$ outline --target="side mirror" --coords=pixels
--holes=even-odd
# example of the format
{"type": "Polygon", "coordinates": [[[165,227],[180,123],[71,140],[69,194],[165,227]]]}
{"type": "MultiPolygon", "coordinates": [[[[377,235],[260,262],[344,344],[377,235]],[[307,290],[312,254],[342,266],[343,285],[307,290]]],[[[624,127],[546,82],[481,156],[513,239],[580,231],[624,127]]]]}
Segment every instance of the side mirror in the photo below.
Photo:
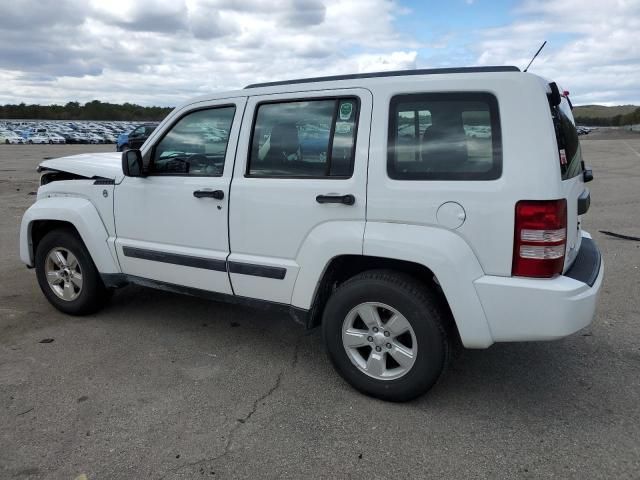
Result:
{"type": "Polygon", "coordinates": [[[123,152],[122,157],[122,169],[125,176],[134,177],[143,177],[143,163],[141,151],[137,149],[131,149],[123,152]]]}

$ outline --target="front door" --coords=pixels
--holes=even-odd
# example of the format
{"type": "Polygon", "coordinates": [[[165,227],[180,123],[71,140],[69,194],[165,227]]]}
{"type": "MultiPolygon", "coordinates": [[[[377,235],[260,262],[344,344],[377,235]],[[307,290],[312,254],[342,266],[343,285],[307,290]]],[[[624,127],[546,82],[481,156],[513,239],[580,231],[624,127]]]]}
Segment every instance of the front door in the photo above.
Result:
{"type": "Polygon", "coordinates": [[[126,177],[116,188],[114,204],[117,239],[116,248],[123,273],[137,277],[205,290],[232,294],[226,264],[229,251],[228,224],[229,188],[241,119],[245,103],[245,97],[191,105],[172,115],[173,120],[164,125],[146,146],[143,156],[148,173],[146,177],[126,177]]]}

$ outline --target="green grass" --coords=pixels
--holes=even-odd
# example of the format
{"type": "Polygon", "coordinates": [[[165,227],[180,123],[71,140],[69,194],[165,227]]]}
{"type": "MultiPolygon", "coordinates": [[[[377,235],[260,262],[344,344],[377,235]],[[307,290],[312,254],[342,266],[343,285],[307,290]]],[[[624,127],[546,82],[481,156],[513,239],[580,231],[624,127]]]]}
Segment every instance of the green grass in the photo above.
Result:
{"type": "Polygon", "coordinates": [[[573,113],[574,117],[587,118],[611,118],[617,115],[625,115],[635,111],[639,107],[634,105],[609,106],[595,105],[584,105],[582,106],[574,106],[573,113]]]}

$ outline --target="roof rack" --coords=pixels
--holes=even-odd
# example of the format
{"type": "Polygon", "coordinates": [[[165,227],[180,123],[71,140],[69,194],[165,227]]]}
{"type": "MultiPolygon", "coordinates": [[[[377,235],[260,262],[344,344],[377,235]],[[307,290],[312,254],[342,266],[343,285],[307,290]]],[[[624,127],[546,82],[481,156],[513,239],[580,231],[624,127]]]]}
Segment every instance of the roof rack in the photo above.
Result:
{"type": "Polygon", "coordinates": [[[501,72],[520,72],[519,68],[515,66],[483,66],[479,67],[436,68],[432,69],[421,69],[365,73],[331,76],[317,77],[298,79],[250,84],[245,89],[261,87],[296,84],[321,82],[343,80],[384,77],[405,76],[441,74],[470,73],[501,72]]]}

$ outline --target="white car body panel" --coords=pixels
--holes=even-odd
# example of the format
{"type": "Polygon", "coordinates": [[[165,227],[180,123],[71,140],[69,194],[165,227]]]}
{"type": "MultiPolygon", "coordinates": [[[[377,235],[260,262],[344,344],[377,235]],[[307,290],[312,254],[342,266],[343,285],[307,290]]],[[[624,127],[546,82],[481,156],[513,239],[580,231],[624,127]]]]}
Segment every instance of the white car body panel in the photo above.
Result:
{"type": "Polygon", "coordinates": [[[299,271],[291,298],[292,305],[304,309],[311,309],[318,285],[318,281],[324,273],[327,267],[334,258],[340,255],[361,255],[365,230],[365,223],[357,221],[326,222],[315,227],[307,236],[296,258],[296,263],[305,267],[299,271]]]}
{"type": "MultiPolygon", "coordinates": [[[[558,276],[552,279],[540,279],[513,277],[484,276],[475,280],[474,284],[490,326],[493,342],[555,340],[571,334],[589,325],[592,320],[598,297],[597,293],[601,287],[604,275],[604,266],[602,262],[597,279],[592,286],[565,276],[558,276]]],[[[587,232],[582,232],[583,238],[591,238],[587,232]]]]}
{"type": "Polygon", "coordinates": [[[364,240],[364,254],[374,256],[408,261],[427,266],[434,274],[443,291],[454,316],[463,344],[469,348],[486,348],[494,342],[478,297],[474,289],[473,282],[483,276],[483,270],[474,253],[466,242],[458,235],[445,229],[398,223],[380,222],[367,222],[364,240]]]}
{"type": "MultiPolygon", "coordinates": [[[[257,256],[258,264],[279,264],[284,268],[296,259],[315,229],[325,223],[330,222],[337,227],[343,222],[359,222],[364,229],[366,209],[366,181],[368,154],[369,128],[372,105],[371,93],[364,89],[342,89],[327,91],[323,90],[263,96],[257,95],[249,99],[245,114],[245,121],[240,137],[231,191],[232,212],[229,225],[231,250],[229,261],[237,261],[243,255],[257,256]],[[360,108],[353,176],[347,179],[321,178],[269,178],[245,176],[252,127],[256,106],[262,102],[281,100],[333,98],[337,96],[354,96],[360,98],[360,108]],[[328,204],[318,204],[315,196],[328,194],[353,194],[356,200],[354,205],[328,204]]],[[[294,283],[287,278],[295,275],[288,270],[284,281],[256,276],[249,278],[242,274],[231,272],[230,276],[235,293],[242,296],[291,303],[294,283]]],[[[348,251],[362,251],[362,240],[360,236],[354,245],[339,243],[332,257],[348,251]]],[[[302,269],[309,268],[309,264],[297,265],[302,269]]]]}
{"type": "Polygon", "coordinates": [[[34,221],[43,220],[54,220],[67,222],[73,225],[79,234],[87,248],[99,272],[104,274],[117,273],[121,271],[117,261],[108,245],[109,235],[95,207],[88,199],[71,196],[53,196],[40,199],[25,212],[21,225],[20,234],[20,258],[26,265],[33,266],[34,256],[31,240],[31,231],[34,221]]]}
{"type": "Polygon", "coordinates": [[[103,153],[82,154],[46,160],[40,163],[41,168],[68,172],[89,178],[100,177],[115,180],[118,184],[124,177],[122,170],[122,154],[118,152],[107,152],[103,153]]]}
{"type": "MultiPolygon", "coordinates": [[[[117,187],[114,208],[118,236],[116,246],[123,273],[168,283],[227,294],[233,294],[226,268],[215,268],[222,263],[223,267],[229,253],[228,220],[229,189],[237,140],[246,99],[242,97],[221,102],[210,102],[200,105],[212,107],[235,104],[236,110],[227,146],[223,176],[168,176],[126,177],[117,187]],[[154,261],[124,254],[132,248],[152,252],[159,252],[165,255],[165,261],[154,261]],[[194,198],[194,190],[223,190],[225,199],[194,198]],[[201,258],[200,265],[209,265],[205,268],[176,264],[182,256],[201,258]]],[[[170,120],[158,129],[160,137],[175,123],[170,120]]],[[[177,111],[174,119],[192,109],[186,108],[177,111]]]]}

